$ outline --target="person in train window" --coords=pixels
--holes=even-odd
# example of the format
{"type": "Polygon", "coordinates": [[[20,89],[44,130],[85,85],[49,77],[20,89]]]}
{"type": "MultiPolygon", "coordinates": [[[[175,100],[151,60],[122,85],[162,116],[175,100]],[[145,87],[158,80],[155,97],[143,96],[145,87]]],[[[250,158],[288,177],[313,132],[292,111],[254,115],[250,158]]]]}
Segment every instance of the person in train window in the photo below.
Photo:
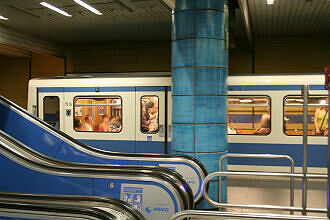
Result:
{"type": "Polygon", "coordinates": [[[121,116],[117,116],[119,117],[116,117],[115,125],[119,128],[120,128],[121,131],[122,124],[122,120],[121,116]]]}
{"type": "Polygon", "coordinates": [[[102,117],[102,121],[98,126],[98,131],[101,132],[111,132],[109,124],[109,116],[107,115],[103,115],[102,117]]]}
{"type": "Polygon", "coordinates": [[[270,110],[268,106],[267,111],[268,111],[267,113],[262,115],[260,122],[260,127],[255,130],[254,134],[261,135],[268,135],[270,133],[271,119],[270,114],[270,110]]]}
{"type": "Polygon", "coordinates": [[[141,131],[144,132],[149,132],[149,126],[150,122],[149,119],[150,115],[149,113],[149,109],[154,107],[154,103],[153,102],[149,100],[150,101],[144,101],[142,102],[141,121],[141,131]]]}
{"type": "Polygon", "coordinates": [[[283,122],[283,131],[286,135],[287,134],[287,130],[289,122],[290,119],[286,117],[284,117],[283,122]]]}
{"type": "Polygon", "coordinates": [[[148,110],[149,118],[148,122],[149,120],[149,130],[150,132],[154,132],[158,131],[158,108],[157,110],[154,106],[154,108],[149,108],[148,110]]]}
{"type": "Polygon", "coordinates": [[[84,131],[93,131],[93,125],[92,127],[93,122],[92,117],[90,115],[86,115],[88,116],[85,116],[84,121],[85,119],[85,122],[82,126],[81,130],[84,131]]]}
{"type": "MultiPolygon", "coordinates": [[[[314,116],[314,120],[315,130],[316,135],[322,135],[327,136],[328,134],[328,108],[325,106],[321,106],[321,107],[316,109],[314,116]]],[[[321,104],[325,105],[326,104],[328,103],[328,99],[324,100],[321,100],[321,104]]]]}
{"type": "Polygon", "coordinates": [[[118,122],[116,117],[115,116],[111,116],[109,122],[110,131],[113,132],[119,132],[120,130],[120,126],[118,122]]]}
{"type": "Polygon", "coordinates": [[[77,131],[81,131],[82,125],[81,120],[78,118],[74,118],[74,130],[77,131]]]}
{"type": "Polygon", "coordinates": [[[231,127],[230,126],[230,122],[228,114],[227,117],[227,134],[236,134],[237,133],[235,129],[231,127]]]}

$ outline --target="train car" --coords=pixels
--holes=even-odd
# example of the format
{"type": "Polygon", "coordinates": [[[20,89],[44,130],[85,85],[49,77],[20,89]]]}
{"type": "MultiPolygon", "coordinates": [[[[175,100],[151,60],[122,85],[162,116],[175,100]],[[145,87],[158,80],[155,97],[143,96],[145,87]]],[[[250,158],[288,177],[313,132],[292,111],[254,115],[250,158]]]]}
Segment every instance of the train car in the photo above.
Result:
{"type": "MultiPolygon", "coordinates": [[[[82,142],[101,149],[120,152],[137,153],[170,153],[171,141],[171,77],[79,77],[75,78],[67,77],[59,77],[50,79],[33,79],[29,81],[28,111],[82,142]]],[[[309,172],[316,173],[325,173],[327,165],[327,136],[323,134],[327,127],[327,91],[323,88],[324,79],[323,75],[306,75],[228,76],[228,148],[230,153],[256,153],[283,154],[291,156],[294,160],[298,171],[302,164],[303,155],[302,138],[303,116],[303,100],[301,96],[301,85],[308,84],[310,91],[308,113],[308,158],[309,172]],[[316,129],[315,124],[324,129],[316,129]]],[[[263,159],[249,159],[231,158],[229,164],[228,169],[251,170],[263,170],[268,169],[279,171],[287,170],[287,161],[263,159]]]]}

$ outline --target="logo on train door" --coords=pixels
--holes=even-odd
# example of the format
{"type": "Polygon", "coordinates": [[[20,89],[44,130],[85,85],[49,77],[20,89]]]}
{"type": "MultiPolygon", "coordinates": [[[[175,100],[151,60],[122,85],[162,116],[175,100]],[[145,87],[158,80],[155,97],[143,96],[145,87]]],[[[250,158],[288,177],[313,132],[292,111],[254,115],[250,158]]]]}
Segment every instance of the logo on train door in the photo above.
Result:
{"type": "Polygon", "coordinates": [[[66,109],[66,116],[70,116],[71,114],[71,109],[66,109]]]}

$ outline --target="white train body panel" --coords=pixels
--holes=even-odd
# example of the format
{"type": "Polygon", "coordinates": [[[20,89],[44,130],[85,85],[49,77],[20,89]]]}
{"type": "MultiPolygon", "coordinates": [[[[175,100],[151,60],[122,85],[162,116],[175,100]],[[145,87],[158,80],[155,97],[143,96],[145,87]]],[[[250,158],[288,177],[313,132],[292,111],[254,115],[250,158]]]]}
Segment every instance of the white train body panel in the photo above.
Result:
{"type": "MultiPolygon", "coordinates": [[[[163,145],[149,146],[150,151],[145,148],[139,149],[143,145],[154,141],[159,144],[166,141],[169,148],[171,137],[171,77],[142,77],[138,78],[80,78],[46,79],[34,79],[29,81],[28,111],[37,115],[36,109],[40,113],[40,96],[58,95],[61,100],[60,129],[74,138],[81,140],[89,140],[85,143],[92,145],[92,140],[99,141],[110,141],[108,150],[121,151],[120,148],[111,148],[111,141],[122,141],[119,146],[125,142],[135,142],[135,149],[129,150],[123,148],[125,152],[143,152],[164,153],[163,145]],[[105,97],[120,96],[122,101],[122,132],[116,133],[76,132],[73,128],[73,113],[69,116],[64,113],[69,110],[74,111],[73,106],[75,97],[99,97],[105,97]],[[153,134],[144,134],[140,131],[141,109],[140,104],[141,96],[159,96],[159,126],[167,126],[168,137],[162,137],[161,133],[153,134]],[[117,91],[97,92],[98,88],[113,88],[123,87],[132,89],[121,89],[117,91]],[[67,88],[60,92],[52,92],[57,88],[67,88]],[[95,88],[95,92],[91,90],[85,88],[95,88]],[[167,111],[164,107],[167,102],[167,111]]],[[[249,76],[228,76],[228,96],[266,96],[270,97],[271,125],[271,132],[267,135],[228,135],[229,152],[252,153],[265,153],[288,154],[296,160],[296,166],[301,166],[302,152],[302,136],[289,136],[284,133],[283,128],[284,100],[286,96],[291,95],[300,96],[300,85],[311,84],[310,95],[327,96],[327,91],[323,89],[324,75],[283,75],[249,76]]],[[[327,138],[319,136],[308,136],[312,172],[325,172],[327,158],[312,158],[322,156],[327,157],[327,138]]],[[[262,159],[260,163],[254,160],[247,162],[236,160],[229,161],[229,169],[266,169],[262,165],[271,166],[273,170],[280,170],[288,165],[282,162],[267,163],[262,159]]]]}

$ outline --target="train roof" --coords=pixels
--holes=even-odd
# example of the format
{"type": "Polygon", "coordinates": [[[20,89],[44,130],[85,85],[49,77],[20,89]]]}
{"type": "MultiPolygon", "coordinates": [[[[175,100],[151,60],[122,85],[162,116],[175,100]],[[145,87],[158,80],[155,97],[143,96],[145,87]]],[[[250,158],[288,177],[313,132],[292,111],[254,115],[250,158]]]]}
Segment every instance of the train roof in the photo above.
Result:
{"type": "MultiPolygon", "coordinates": [[[[118,76],[104,77],[105,76],[97,77],[85,76],[73,77],[69,77],[63,76],[51,78],[41,78],[31,79],[28,86],[41,87],[76,87],[109,86],[171,86],[171,77],[167,76],[154,76],[134,77],[128,76],[124,77],[117,75],[118,76]]],[[[324,74],[313,74],[285,75],[281,74],[271,75],[260,75],[254,74],[252,75],[238,75],[228,77],[228,84],[231,85],[299,85],[306,84],[317,85],[324,84],[324,74]]]]}

